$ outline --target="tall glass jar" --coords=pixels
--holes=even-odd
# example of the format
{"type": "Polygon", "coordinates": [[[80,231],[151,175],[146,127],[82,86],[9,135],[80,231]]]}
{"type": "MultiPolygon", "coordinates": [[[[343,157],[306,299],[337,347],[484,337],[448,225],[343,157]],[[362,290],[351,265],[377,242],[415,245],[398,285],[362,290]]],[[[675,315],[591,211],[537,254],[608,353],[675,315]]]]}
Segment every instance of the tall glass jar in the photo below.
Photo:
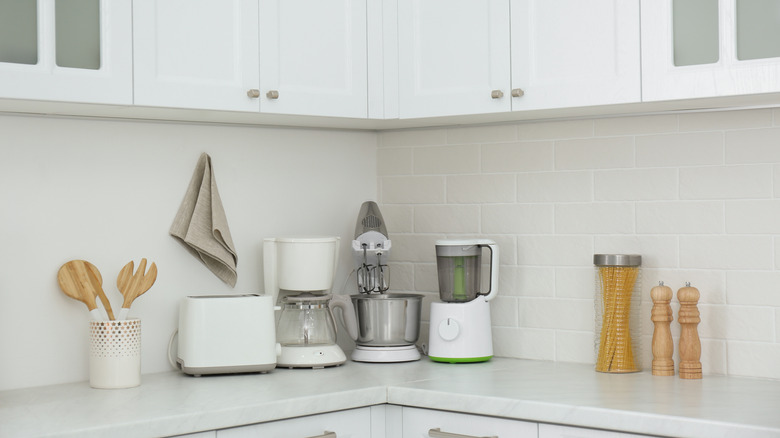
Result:
{"type": "Polygon", "coordinates": [[[596,291],[595,298],[595,331],[596,371],[611,373],[624,373],[641,371],[640,361],[641,323],[639,312],[641,301],[641,256],[633,254],[594,254],[596,291]]]}

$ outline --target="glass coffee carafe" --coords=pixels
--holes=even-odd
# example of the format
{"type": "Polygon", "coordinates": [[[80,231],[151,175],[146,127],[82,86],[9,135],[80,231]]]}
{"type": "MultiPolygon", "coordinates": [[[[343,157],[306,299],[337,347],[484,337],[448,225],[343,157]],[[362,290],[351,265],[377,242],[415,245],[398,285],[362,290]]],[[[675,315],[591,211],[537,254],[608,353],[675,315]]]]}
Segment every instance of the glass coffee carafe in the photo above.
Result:
{"type": "Polygon", "coordinates": [[[284,298],[281,314],[277,329],[278,342],[284,347],[327,345],[336,344],[336,328],[329,304],[331,295],[315,295],[307,293],[301,294],[284,298]]]}

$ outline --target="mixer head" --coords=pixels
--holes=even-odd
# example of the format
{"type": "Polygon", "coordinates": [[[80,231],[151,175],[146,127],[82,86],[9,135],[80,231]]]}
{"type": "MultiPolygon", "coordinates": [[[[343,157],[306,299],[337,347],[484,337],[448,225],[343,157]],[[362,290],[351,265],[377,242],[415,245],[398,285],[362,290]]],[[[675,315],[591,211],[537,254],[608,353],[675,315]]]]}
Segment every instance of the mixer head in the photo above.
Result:
{"type": "Polygon", "coordinates": [[[391,245],[383,218],[377,204],[372,201],[367,201],[362,204],[358,217],[355,230],[355,240],[353,240],[352,245],[357,265],[356,271],[357,275],[358,291],[362,293],[381,293],[389,289],[389,272],[387,262],[391,245]]]}

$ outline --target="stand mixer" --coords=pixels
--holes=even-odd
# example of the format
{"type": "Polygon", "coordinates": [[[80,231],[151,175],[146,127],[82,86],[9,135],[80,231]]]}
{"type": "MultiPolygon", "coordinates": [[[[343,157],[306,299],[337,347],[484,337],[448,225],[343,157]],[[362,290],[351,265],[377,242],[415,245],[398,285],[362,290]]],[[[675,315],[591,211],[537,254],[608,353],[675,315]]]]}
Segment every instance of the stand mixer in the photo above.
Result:
{"type": "Polygon", "coordinates": [[[320,368],[343,364],[346,360],[346,355],[336,343],[336,328],[330,307],[331,296],[328,292],[332,288],[334,274],[337,266],[339,243],[339,237],[286,237],[264,239],[264,277],[266,294],[271,294],[275,304],[281,292],[285,296],[281,299],[282,309],[277,328],[278,341],[281,345],[281,353],[277,361],[277,367],[298,368],[320,368]]]}
{"type": "Polygon", "coordinates": [[[453,363],[468,362],[483,362],[491,359],[493,354],[490,310],[489,301],[497,295],[499,258],[498,247],[494,241],[482,239],[472,240],[440,240],[436,242],[437,270],[441,302],[431,302],[429,337],[429,356],[432,361],[453,363]],[[491,254],[490,271],[490,285],[487,293],[479,292],[481,285],[481,259],[483,248],[488,248],[491,254]]]}
{"type": "Polygon", "coordinates": [[[367,201],[362,204],[357,220],[352,248],[356,265],[356,271],[358,294],[349,296],[334,295],[334,304],[341,308],[345,326],[349,335],[356,343],[356,347],[351,356],[352,360],[360,362],[402,362],[420,360],[420,355],[415,344],[418,339],[422,295],[386,293],[389,289],[389,271],[387,263],[391,245],[381,212],[375,202],[367,201]]]}

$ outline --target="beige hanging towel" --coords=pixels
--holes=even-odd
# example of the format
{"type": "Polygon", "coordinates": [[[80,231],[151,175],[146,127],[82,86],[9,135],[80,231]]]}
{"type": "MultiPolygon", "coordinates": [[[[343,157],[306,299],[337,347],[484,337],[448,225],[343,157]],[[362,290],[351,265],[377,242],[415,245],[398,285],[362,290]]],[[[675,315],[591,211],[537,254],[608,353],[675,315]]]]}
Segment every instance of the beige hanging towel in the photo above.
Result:
{"type": "Polygon", "coordinates": [[[173,236],[182,242],[187,249],[195,255],[220,279],[231,286],[235,286],[237,278],[237,256],[220,196],[218,192],[211,160],[208,154],[203,153],[199,159],[186,193],[169,232],[173,236]]]}

